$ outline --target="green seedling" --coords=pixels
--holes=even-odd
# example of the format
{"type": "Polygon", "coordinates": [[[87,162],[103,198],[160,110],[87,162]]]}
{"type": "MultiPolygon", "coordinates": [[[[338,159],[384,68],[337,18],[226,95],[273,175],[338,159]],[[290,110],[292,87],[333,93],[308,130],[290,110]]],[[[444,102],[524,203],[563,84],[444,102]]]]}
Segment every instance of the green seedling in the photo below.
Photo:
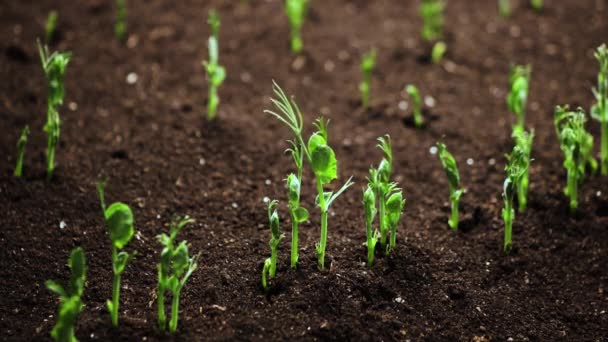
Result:
{"type": "Polygon", "coordinates": [[[585,130],[586,117],[584,110],[579,108],[575,111],[570,111],[569,106],[556,106],[554,121],[562,152],[564,156],[564,166],[567,171],[567,185],[564,191],[570,200],[570,207],[571,211],[575,211],[578,207],[578,187],[584,179],[588,168],[593,174],[597,168],[597,163],[592,155],[593,145],[593,136],[585,130]]]}
{"type": "Polygon", "coordinates": [[[507,156],[508,162],[505,168],[507,175],[506,179],[503,185],[503,191],[502,195],[504,202],[504,207],[502,210],[502,217],[505,223],[504,238],[504,251],[507,252],[511,250],[512,246],[512,227],[515,216],[515,212],[513,204],[514,197],[527,169],[528,165],[526,153],[521,147],[516,145],[511,154],[507,156]]]}
{"type": "Polygon", "coordinates": [[[534,130],[531,130],[529,133],[520,129],[515,129],[512,135],[515,140],[517,146],[519,146],[524,153],[525,172],[521,180],[517,185],[518,207],[518,211],[521,212],[525,211],[527,204],[527,199],[529,184],[529,169],[531,158],[532,145],[534,137],[534,130]]]}
{"type": "Polygon", "coordinates": [[[451,215],[448,221],[448,225],[455,231],[458,231],[459,217],[459,202],[462,195],[464,194],[465,190],[460,188],[460,182],[459,173],[456,162],[452,154],[447,149],[444,143],[439,142],[437,145],[439,158],[447,176],[450,195],[451,209],[451,215]]]}
{"type": "Polygon", "coordinates": [[[128,263],[136,253],[130,253],[121,250],[130,242],[135,232],[134,227],[134,216],[129,206],[123,203],[117,202],[112,204],[108,207],[106,207],[104,195],[105,185],[104,181],[97,182],[97,190],[104,216],[106,226],[108,230],[112,246],[112,266],[114,278],[113,279],[113,289],[112,300],[107,300],[106,304],[111,317],[112,325],[118,327],[118,315],[120,296],[120,288],[121,276],[125,269],[128,263]]]}
{"type": "MultiPolygon", "coordinates": [[[[298,231],[299,223],[305,222],[309,218],[309,214],[306,208],[300,206],[301,174],[301,168],[298,168],[300,177],[292,173],[288,176],[286,181],[288,192],[288,207],[292,224],[291,262],[291,268],[294,269],[297,267],[298,259],[298,231]]],[[[299,154],[299,158],[304,158],[300,152],[294,152],[295,154],[299,154]]],[[[294,148],[301,150],[301,149],[294,145],[294,148]]],[[[300,163],[303,160],[299,159],[300,163]]]]}
{"type": "Polygon", "coordinates": [[[178,234],[184,226],[196,222],[186,216],[184,217],[177,217],[171,222],[170,227],[169,235],[163,233],[157,236],[158,241],[163,245],[163,249],[161,253],[161,259],[158,265],[158,290],[157,294],[159,327],[161,331],[166,331],[165,294],[168,290],[172,295],[171,314],[171,318],[169,324],[169,332],[173,333],[177,330],[179,311],[179,302],[181,292],[185,284],[192,274],[198,268],[198,260],[200,257],[200,253],[190,258],[187,242],[183,241],[177,244],[176,239],[178,234]]]}
{"type": "Polygon", "coordinates": [[[17,143],[17,160],[16,165],[14,171],[14,176],[18,178],[22,177],[23,161],[24,160],[25,148],[27,143],[29,132],[29,126],[25,126],[21,133],[20,137],[17,143]]]}
{"type": "Polygon", "coordinates": [[[52,10],[49,14],[46,21],[45,28],[45,40],[46,44],[50,44],[54,37],[56,30],[57,23],[58,17],[58,13],[56,10],[52,10]]]}
{"type": "Polygon", "coordinates": [[[511,12],[511,7],[510,0],[498,0],[498,4],[499,14],[504,18],[506,18],[510,16],[511,12]]]}
{"type": "Polygon", "coordinates": [[[447,46],[443,41],[439,41],[434,44],[433,47],[431,54],[431,59],[434,64],[438,64],[440,62],[447,51],[447,46]]]}
{"type": "Polygon", "coordinates": [[[302,136],[303,127],[303,123],[301,111],[294,100],[289,100],[282,89],[274,82],[273,90],[278,99],[271,99],[271,102],[279,109],[279,113],[269,110],[264,111],[273,116],[288,127],[289,127],[295,136],[294,142],[299,145],[310,165],[316,179],[318,193],[316,203],[321,212],[321,237],[319,242],[316,247],[319,269],[323,270],[324,266],[327,238],[327,215],[331,204],[349,187],[354,184],[350,179],[336,192],[325,192],[323,187],[332,181],[337,178],[337,161],[334,151],[328,144],[327,123],[322,119],[318,119],[315,124],[317,132],[313,133],[306,144],[302,136]]]}
{"type": "Polygon", "coordinates": [[[598,81],[598,85],[593,90],[596,102],[591,109],[591,116],[600,122],[601,126],[601,153],[600,157],[601,171],[601,175],[608,175],[608,49],[606,44],[603,44],[595,51],[594,55],[599,64],[598,81]]]}
{"type": "Polygon", "coordinates": [[[274,278],[276,274],[277,256],[280,243],[284,236],[280,231],[280,223],[278,214],[276,207],[279,201],[273,200],[268,203],[268,216],[271,232],[271,238],[269,243],[271,251],[271,256],[265,260],[262,272],[262,284],[265,291],[268,287],[268,279],[274,278]]]}
{"type": "Polygon", "coordinates": [[[124,41],[126,37],[127,23],[126,24],[127,16],[126,0],[115,0],[116,8],[116,21],[114,27],[115,35],[119,41],[124,41]]]}
{"type": "Polygon", "coordinates": [[[375,254],[375,248],[379,238],[379,234],[378,230],[373,230],[373,224],[375,217],[377,213],[376,204],[376,194],[372,186],[368,184],[367,188],[363,191],[363,203],[365,211],[366,233],[366,244],[368,253],[367,258],[367,264],[369,268],[373,265],[375,254]]]}
{"type": "Polygon", "coordinates": [[[285,10],[288,17],[291,35],[291,49],[293,53],[298,54],[302,51],[303,47],[303,43],[301,35],[301,30],[308,10],[309,0],[285,0],[285,10]]]}
{"type": "Polygon", "coordinates": [[[361,94],[362,102],[363,107],[367,108],[369,106],[371,89],[372,77],[374,68],[376,63],[377,51],[376,49],[373,49],[364,55],[361,63],[360,68],[362,75],[362,80],[359,85],[359,89],[361,94]]]}
{"type": "Polygon", "coordinates": [[[203,61],[202,63],[206,71],[209,83],[209,92],[207,116],[207,120],[212,120],[216,117],[217,108],[220,102],[218,94],[218,89],[225,79],[226,77],[226,69],[219,64],[219,35],[220,19],[218,13],[214,10],[210,10],[209,15],[208,22],[211,28],[212,33],[208,41],[209,61],[203,61]]]}
{"type": "Polygon", "coordinates": [[[531,0],[530,3],[533,9],[536,9],[534,10],[538,11],[542,10],[543,4],[543,0],[531,0]]]}
{"type": "Polygon", "coordinates": [[[517,118],[517,122],[514,126],[514,128],[525,130],[525,109],[527,101],[529,88],[529,83],[531,70],[529,66],[523,66],[517,65],[511,67],[509,79],[510,87],[510,91],[506,99],[508,108],[517,118]]]}
{"type": "Polygon", "coordinates": [[[51,180],[55,166],[55,148],[59,140],[60,134],[60,120],[58,111],[58,107],[63,104],[64,94],[65,94],[64,85],[64,77],[66,67],[70,60],[71,56],[71,52],[54,52],[50,54],[47,46],[42,47],[38,41],[38,47],[42,65],[47,83],[48,92],[47,96],[48,100],[47,109],[47,121],[43,129],[48,135],[46,157],[47,155],[47,179],[51,180]]]}
{"type": "Polygon", "coordinates": [[[432,41],[440,38],[443,34],[443,13],[445,6],[445,0],[422,0],[420,6],[420,11],[423,21],[422,36],[425,41],[432,41]]]}
{"type": "Polygon", "coordinates": [[[411,85],[407,85],[405,89],[411,100],[413,111],[413,117],[415,126],[418,128],[423,127],[424,121],[422,114],[421,105],[422,104],[421,97],[418,90],[417,86],[411,85]]]}
{"type": "Polygon", "coordinates": [[[85,255],[83,249],[79,247],[72,250],[68,263],[71,273],[70,281],[66,289],[55,281],[49,280],[45,283],[47,288],[59,296],[60,304],[57,316],[57,321],[51,332],[51,337],[58,342],[77,342],[75,335],[75,328],[77,317],[84,307],[81,298],[84,291],[87,269],[85,255]]]}

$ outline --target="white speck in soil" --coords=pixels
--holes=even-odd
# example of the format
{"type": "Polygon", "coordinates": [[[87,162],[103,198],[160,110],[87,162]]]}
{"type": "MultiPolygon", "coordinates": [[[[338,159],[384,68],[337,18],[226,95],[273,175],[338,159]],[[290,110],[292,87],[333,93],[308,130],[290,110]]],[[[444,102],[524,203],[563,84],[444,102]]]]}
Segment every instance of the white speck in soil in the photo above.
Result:
{"type": "Polygon", "coordinates": [[[400,303],[400,304],[404,302],[404,300],[400,297],[398,297],[394,299],[395,302],[400,303]]]}
{"type": "Polygon", "coordinates": [[[138,75],[136,73],[132,72],[127,75],[126,80],[127,83],[132,85],[136,83],[138,80],[138,75]]]}
{"type": "Polygon", "coordinates": [[[71,102],[68,104],[68,108],[72,111],[76,111],[78,108],[78,106],[76,102],[71,102]]]}
{"type": "Polygon", "coordinates": [[[436,102],[434,98],[431,96],[428,95],[424,97],[424,102],[426,106],[431,107],[431,108],[435,106],[436,102]]]}
{"type": "Polygon", "coordinates": [[[67,226],[66,222],[62,220],[61,222],[60,220],[59,228],[63,230],[63,228],[64,230],[67,226]]]}
{"type": "Polygon", "coordinates": [[[496,164],[496,160],[493,158],[491,158],[488,160],[488,164],[492,166],[496,164]]]}
{"type": "Polygon", "coordinates": [[[270,200],[266,195],[263,199],[264,204],[265,203],[268,203],[270,200]]]}
{"type": "Polygon", "coordinates": [[[271,185],[271,180],[270,179],[266,179],[265,182],[266,185],[271,185]]]}
{"type": "Polygon", "coordinates": [[[399,102],[398,107],[400,110],[405,111],[408,109],[408,102],[404,100],[403,100],[399,102]]]}
{"type": "Polygon", "coordinates": [[[232,207],[236,209],[237,207],[238,209],[238,204],[235,202],[233,202],[232,205],[232,207]]]}
{"type": "Polygon", "coordinates": [[[596,194],[597,197],[601,197],[602,193],[601,191],[597,191],[596,194]]]}
{"type": "Polygon", "coordinates": [[[467,165],[472,166],[474,164],[474,160],[472,158],[468,158],[466,161],[467,165]]]}
{"type": "Polygon", "coordinates": [[[204,166],[206,164],[206,160],[204,158],[200,158],[199,161],[199,165],[204,166]]]}
{"type": "Polygon", "coordinates": [[[432,146],[431,148],[430,146],[429,153],[433,155],[437,154],[438,148],[436,146],[432,146]]]}

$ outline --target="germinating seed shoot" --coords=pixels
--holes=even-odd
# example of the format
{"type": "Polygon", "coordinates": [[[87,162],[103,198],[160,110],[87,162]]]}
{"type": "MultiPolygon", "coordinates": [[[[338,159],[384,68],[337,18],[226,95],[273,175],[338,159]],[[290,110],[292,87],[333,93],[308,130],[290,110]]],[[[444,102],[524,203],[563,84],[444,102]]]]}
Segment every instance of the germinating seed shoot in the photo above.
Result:
{"type": "Polygon", "coordinates": [[[26,145],[28,140],[29,131],[29,127],[25,126],[22,131],[19,139],[17,143],[17,158],[16,165],[14,171],[14,176],[18,178],[22,176],[23,163],[26,145]]]}
{"type": "Polygon", "coordinates": [[[211,28],[211,35],[208,41],[209,61],[203,61],[202,63],[207,73],[209,85],[209,90],[207,116],[207,120],[212,120],[216,117],[217,108],[220,102],[218,91],[226,76],[225,68],[219,64],[219,37],[220,19],[216,10],[210,10],[209,15],[208,22],[211,28]]]}
{"type": "Polygon", "coordinates": [[[446,145],[442,142],[437,143],[438,155],[445,172],[448,179],[448,184],[450,195],[451,211],[451,215],[448,221],[449,227],[456,231],[458,230],[459,218],[459,202],[461,197],[464,193],[464,189],[460,189],[460,180],[459,173],[456,162],[452,154],[447,149],[446,145]]]}

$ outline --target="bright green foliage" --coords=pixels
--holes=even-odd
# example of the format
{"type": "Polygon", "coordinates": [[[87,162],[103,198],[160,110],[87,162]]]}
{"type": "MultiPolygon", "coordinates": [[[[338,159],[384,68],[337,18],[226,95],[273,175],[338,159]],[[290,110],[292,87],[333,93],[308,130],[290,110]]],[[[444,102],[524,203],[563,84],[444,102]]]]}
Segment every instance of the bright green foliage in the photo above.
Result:
{"type": "Polygon", "coordinates": [[[126,0],[115,0],[116,8],[116,20],[114,28],[115,35],[119,41],[124,41],[126,37],[127,23],[126,24],[127,15],[126,0]]]}
{"type": "Polygon", "coordinates": [[[278,249],[280,243],[284,236],[280,231],[280,223],[278,214],[276,207],[279,201],[273,200],[268,203],[268,215],[271,231],[271,238],[269,243],[271,251],[271,256],[265,260],[262,272],[262,284],[265,291],[268,287],[268,279],[274,278],[276,274],[276,269],[278,249]]]}
{"type": "Polygon", "coordinates": [[[579,108],[575,111],[570,111],[569,106],[556,106],[554,121],[561,149],[564,155],[564,166],[567,171],[567,185],[565,189],[565,193],[570,199],[570,207],[572,211],[578,209],[578,185],[581,184],[588,168],[593,174],[597,168],[597,163],[592,155],[593,145],[593,136],[585,130],[586,117],[584,110],[579,108]]]}
{"type": "Polygon", "coordinates": [[[608,175],[608,49],[606,44],[602,44],[596,51],[594,55],[599,64],[598,81],[597,88],[592,89],[595,96],[596,102],[591,109],[591,117],[597,120],[601,123],[601,171],[602,175],[608,175]]]}
{"type": "Polygon", "coordinates": [[[58,107],[63,104],[64,94],[64,77],[66,67],[71,57],[71,52],[54,52],[50,55],[47,46],[42,47],[38,41],[38,47],[42,65],[47,83],[48,92],[47,96],[48,100],[47,107],[47,121],[44,127],[44,131],[46,132],[48,137],[47,142],[47,178],[51,180],[55,166],[55,148],[59,140],[60,134],[60,120],[58,111],[58,107]]]}
{"type": "Polygon", "coordinates": [[[513,205],[513,200],[519,185],[527,170],[529,163],[527,160],[526,152],[516,145],[511,154],[507,156],[508,162],[505,168],[507,175],[507,177],[503,185],[503,191],[502,195],[504,202],[504,207],[502,211],[502,216],[505,224],[504,239],[504,251],[509,252],[512,246],[512,226],[515,215],[515,211],[513,205]]]}
{"type": "MultiPolygon", "coordinates": [[[[288,207],[292,224],[291,264],[291,268],[294,269],[297,267],[298,257],[298,229],[299,223],[305,222],[309,218],[309,214],[306,208],[300,206],[301,178],[301,167],[298,167],[299,177],[293,173],[288,176],[286,182],[288,193],[288,207]]],[[[299,166],[303,160],[303,155],[300,148],[295,145],[293,150],[294,158],[294,161],[297,157],[300,162],[299,166]]]]}
{"type": "Polygon", "coordinates": [[[510,87],[510,91],[506,99],[507,104],[510,111],[517,116],[517,122],[514,126],[514,128],[525,130],[525,109],[528,96],[530,75],[531,71],[529,66],[523,66],[517,65],[511,67],[509,79],[510,87]]]}
{"type": "Polygon", "coordinates": [[[531,130],[529,133],[523,130],[517,128],[513,131],[512,135],[515,140],[517,146],[524,152],[525,172],[520,181],[517,185],[518,207],[519,212],[525,211],[527,204],[527,199],[529,183],[529,167],[531,159],[531,155],[532,145],[534,137],[534,130],[531,130]]]}
{"type": "Polygon", "coordinates": [[[163,246],[160,263],[158,265],[158,290],[157,294],[159,327],[161,331],[167,330],[165,307],[165,292],[170,292],[172,296],[171,313],[171,319],[169,323],[169,332],[173,333],[177,330],[179,310],[179,300],[182,289],[189,278],[198,266],[198,261],[200,254],[190,258],[186,240],[177,244],[176,239],[178,234],[185,225],[194,223],[194,220],[187,217],[177,217],[171,222],[169,235],[162,233],[156,237],[163,246]]]}
{"type": "Polygon", "coordinates": [[[56,31],[57,22],[58,16],[58,12],[54,10],[50,12],[49,13],[49,14],[46,21],[45,28],[45,40],[46,44],[50,44],[53,38],[56,31]]]}
{"type": "Polygon", "coordinates": [[[220,21],[218,13],[214,10],[210,10],[209,15],[208,22],[211,28],[212,35],[210,36],[208,41],[209,61],[203,61],[202,63],[206,71],[209,82],[209,92],[207,118],[210,120],[215,119],[217,108],[220,102],[218,94],[218,88],[223,82],[226,76],[225,68],[219,64],[219,33],[220,21]]]}
{"type": "Polygon", "coordinates": [[[444,143],[439,142],[437,145],[439,158],[447,176],[450,195],[451,209],[451,216],[448,222],[449,225],[454,231],[458,231],[459,217],[459,202],[461,197],[464,193],[464,189],[459,189],[460,183],[459,173],[456,162],[452,154],[447,149],[444,143]]]}
{"type": "Polygon", "coordinates": [[[431,59],[433,63],[437,64],[441,61],[447,50],[447,46],[443,41],[439,41],[434,44],[433,47],[431,54],[431,59]]]}
{"type": "Polygon", "coordinates": [[[132,238],[134,234],[134,219],[133,214],[129,206],[123,203],[117,202],[112,204],[108,207],[106,207],[104,196],[105,182],[100,180],[97,184],[97,190],[104,216],[106,226],[109,232],[110,239],[112,243],[112,265],[114,278],[113,281],[113,291],[112,300],[107,300],[106,304],[114,327],[118,327],[118,314],[120,298],[120,286],[121,276],[125,269],[128,263],[135,254],[121,251],[129,242],[132,238]]]}
{"type": "Polygon", "coordinates": [[[67,288],[65,288],[56,282],[51,280],[46,281],[45,286],[60,297],[60,305],[57,317],[57,321],[51,332],[51,337],[58,342],[77,342],[75,335],[75,328],[77,317],[84,307],[81,299],[84,289],[87,269],[85,256],[83,249],[79,247],[72,250],[68,263],[71,273],[70,281],[67,288]]]}
{"type": "Polygon", "coordinates": [[[510,16],[511,12],[511,7],[510,0],[498,0],[498,7],[500,15],[505,18],[510,16]]]}
{"type": "Polygon", "coordinates": [[[14,170],[14,176],[18,178],[22,176],[23,160],[24,160],[25,148],[27,143],[29,132],[29,126],[25,126],[21,133],[20,137],[17,143],[17,159],[16,166],[14,170]]]}
{"type": "Polygon", "coordinates": [[[538,11],[542,10],[543,4],[543,0],[531,0],[530,2],[533,9],[537,10],[538,11]]]}
{"type": "Polygon", "coordinates": [[[423,21],[422,37],[427,41],[430,41],[438,39],[443,35],[443,13],[445,6],[445,0],[421,0],[420,11],[423,21]]]}
{"type": "Polygon", "coordinates": [[[323,187],[328,184],[333,180],[337,178],[337,161],[334,151],[328,144],[327,123],[322,119],[318,119],[315,125],[318,131],[312,134],[307,143],[305,143],[302,136],[303,124],[301,111],[294,100],[289,100],[282,89],[274,82],[273,90],[278,99],[271,99],[271,102],[279,109],[279,113],[269,110],[264,111],[273,116],[290,128],[295,136],[292,145],[297,145],[303,152],[311,167],[317,182],[317,189],[318,193],[316,202],[321,211],[321,237],[319,242],[316,247],[318,259],[318,265],[321,270],[324,270],[324,265],[327,237],[327,215],[331,204],[349,187],[355,183],[351,182],[352,177],[344,184],[342,188],[335,193],[331,192],[324,192],[323,187]]]}
{"type": "Polygon", "coordinates": [[[391,183],[390,179],[391,177],[393,160],[390,136],[386,136],[378,138],[379,143],[377,146],[386,154],[379,164],[377,168],[370,168],[370,174],[367,187],[363,195],[363,202],[365,210],[367,246],[368,250],[368,267],[373,264],[375,249],[379,237],[381,245],[385,248],[386,255],[396,246],[396,237],[398,224],[405,205],[402,192],[395,183],[391,183]],[[373,230],[373,224],[376,214],[378,214],[379,226],[379,230],[373,230]],[[387,241],[390,234],[390,241],[387,241]]]}
{"type": "Polygon", "coordinates": [[[406,86],[406,91],[410,98],[413,110],[413,114],[414,122],[415,126],[419,128],[424,124],[424,120],[422,114],[421,105],[422,101],[417,87],[411,84],[406,86]]]}
{"type": "Polygon", "coordinates": [[[377,51],[376,49],[373,49],[364,55],[361,63],[360,68],[362,75],[362,80],[359,85],[359,87],[362,99],[362,104],[365,108],[369,106],[371,89],[372,77],[374,68],[376,63],[377,51]]]}
{"type": "Polygon", "coordinates": [[[291,33],[291,48],[292,52],[297,54],[301,52],[303,48],[303,43],[301,35],[301,30],[308,10],[309,0],[285,0],[285,10],[289,20],[290,29],[291,33]]]}

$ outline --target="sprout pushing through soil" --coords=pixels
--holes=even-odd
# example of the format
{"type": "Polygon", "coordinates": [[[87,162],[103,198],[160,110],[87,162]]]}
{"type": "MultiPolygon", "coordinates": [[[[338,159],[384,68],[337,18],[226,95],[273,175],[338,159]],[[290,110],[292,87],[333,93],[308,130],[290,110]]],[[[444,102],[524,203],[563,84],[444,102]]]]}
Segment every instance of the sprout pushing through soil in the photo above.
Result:
{"type": "Polygon", "coordinates": [[[524,163],[526,164],[525,171],[520,182],[517,185],[518,207],[519,212],[525,211],[527,204],[527,199],[529,183],[529,167],[531,159],[531,155],[532,145],[534,137],[534,130],[527,132],[521,129],[517,128],[513,130],[512,136],[515,140],[517,146],[519,146],[524,153],[524,163]]]}
{"type": "Polygon", "coordinates": [[[571,211],[575,211],[578,207],[578,187],[582,182],[588,168],[593,174],[597,169],[597,161],[592,157],[593,143],[593,136],[585,130],[586,117],[583,109],[579,108],[575,111],[570,111],[569,106],[556,106],[554,121],[561,149],[564,156],[564,162],[563,164],[567,171],[567,185],[564,191],[566,195],[570,198],[570,207],[571,211]]]}
{"type": "Polygon", "coordinates": [[[219,35],[220,19],[216,10],[210,10],[209,15],[208,22],[211,28],[211,35],[208,40],[209,61],[203,61],[202,64],[206,71],[209,83],[209,92],[207,116],[207,120],[213,120],[216,115],[217,108],[220,102],[218,94],[218,88],[223,82],[226,76],[225,68],[219,64],[219,35]]]}
{"type": "Polygon", "coordinates": [[[25,151],[25,148],[27,143],[29,132],[29,126],[25,126],[22,131],[18,140],[17,145],[17,160],[16,165],[14,171],[14,176],[18,178],[22,176],[23,163],[25,151]]]}
{"type": "Polygon", "coordinates": [[[127,15],[126,0],[115,0],[116,10],[116,16],[114,29],[115,35],[119,41],[123,41],[126,37],[127,23],[126,24],[127,15]]]}
{"type": "Polygon", "coordinates": [[[431,54],[431,59],[433,63],[437,64],[440,62],[447,51],[447,45],[443,42],[441,41],[434,44],[431,54]]]}
{"type": "Polygon", "coordinates": [[[78,247],[71,251],[68,263],[71,273],[70,281],[66,289],[55,281],[49,280],[45,283],[47,288],[59,296],[60,304],[57,316],[57,321],[51,332],[51,336],[55,341],[62,342],[77,342],[75,335],[75,328],[77,319],[79,314],[83,308],[83,304],[81,298],[84,291],[87,269],[85,255],[82,248],[78,247]]]}
{"type": "Polygon", "coordinates": [[[504,236],[504,251],[507,252],[511,250],[512,246],[512,226],[515,215],[515,211],[513,205],[513,200],[515,195],[529,164],[527,161],[526,153],[520,146],[516,145],[510,155],[507,155],[508,162],[505,168],[507,175],[503,185],[503,191],[502,195],[504,202],[504,207],[502,210],[502,217],[505,223],[504,236]]]}
{"type": "Polygon", "coordinates": [[[45,42],[46,44],[50,44],[54,37],[54,35],[56,31],[57,22],[58,18],[58,12],[54,10],[52,10],[49,14],[46,21],[45,28],[45,42]]]}
{"type": "Polygon", "coordinates": [[[459,203],[461,196],[465,193],[464,189],[459,189],[460,183],[459,173],[456,162],[452,154],[447,149],[446,145],[439,141],[437,144],[439,158],[447,176],[450,195],[451,209],[451,215],[448,221],[448,225],[455,231],[458,231],[459,217],[459,203]]]}
{"type": "Polygon", "coordinates": [[[600,122],[601,126],[601,153],[600,157],[601,171],[601,175],[608,175],[608,49],[605,43],[603,44],[595,51],[594,55],[599,64],[597,87],[593,89],[596,102],[591,108],[591,116],[600,122]]]}
{"type": "Polygon", "coordinates": [[[511,7],[510,0],[498,0],[498,5],[499,13],[501,16],[505,18],[510,16],[511,12],[511,7]]]}
{"type": "Polygon", "coordinates": [[[47,121],[43,129],[47,134],[47,149],[46,153],[47,159],[47,179],[51,180],[55,166],[55,148],[59,140],[60,134],[60,120],[58,111],[58,107],[62,105],[65,93],[64,88],[64,77],[66,67],[70,60],[71,56],[71,52],[54,52],[50,54],[47,46],[42,47],[38,41],[38,47],[42,65],[47,83],[48,94],[47,95],[47,121]]]}
{"type": "Polygon", "coordinates": [[[421,98],[417,87],[411,84],[407,85],[405,89],[410,98],[412,103],[414,124],[418,129],[424,124],[424,120],[422,115],[421,104],[421,98]]]}
{"type": "Polygon", "coordinates": [[[130,241],[134,234],[134,219],[133,214],[129,206],[123,203],[116,202],[106,207],[104,195],[105,185],[105,181],[98,181],[97,186],[97,190],[106,225],[112,245],[112,266],[114,278],[113,285],[112,300],[107,300],[106,304],[111,317],[112,325],[118,327],[118,314],[120,298],[120,286],[121,276],[125,269],[128,263],[136,253],[129,253],[125,251],[121,251],[130,241]]]}
{"type": "Polygon", "coordinates": [[[531,70],[529,66],[524,66],[516,65],[511,67],[509,79],[510,91],[506,99],[508,109],[518,118],[514,128],[525,130],[525,109],[527,101],[529,88],[529,83],[531,70]]]}
{"type": "MultiPolygon", "coordinates": [[[[286,181],[288,192],[288,208],[292,224],[291,262],[291,268],[294,269],[297,267],[298,258],[298,237],[299,233],[298,231],[299,223],[305,222],[309,217],[309,213],[307,209],[300,206],[300,200],[301,180],[302,168],[298,166],[298,171],[299,177],[293,173],[288,176],[286,181]]],[[[300,148],[294,144],[294,148],[292,151],[294,157],[294,161],[297,157],[299,161],[300,166],[303,160],[303,155],[300,148]]]]}
{"type": "Polygon", "coordinates": [[[278,213],[276,207],[279,201],[273,200],[268,203],[268,217],[270,225],[271,234],[271,238],[269,243],[271,251],[271,256],[265,260],[262,272],[262,285],[265,290],[268,288],[268,279],[274,278],[276,274],[276,269],[278,249],[280,243],[284,236],[280,231],[280,222],[278,213]]]}
{"type": "Polygon", "coordinates": [[[359,85],[359,89],[361,94],[362,103],[363,107],[368,107],[370,100],[371,87],[373,71],[376,63],[377,51],[376,49],[372,49],[367,53],[363,55],[362,61],[360,65],[360,69],[362,74],[362,80],[359,85]]]}
{"type": "Polygon", "coordinates": [[[198,266],[198,261],[200,253],[193,257],[189,256],[187,242],[183,241],[176,246],[176,239],[178,234],[184,226],[196,222],[186,216],[184,217],[176,217],[171,221],[169,235],[163,233],[157,236],[158,241],[163,245],[163,249],[161,253],[161,259],[158,265],[158,288],[157,292],[158,310],[158,321],[160,330],[165,332],[166,328],[165,297],[165,292],[169,291],[172,295],[171,314],[171,318],[169,324],[169,332],[173,333],[177,330],[179,310],[179,302],[181,291],[189,278],[198,266]]]}
{"type": "Polygon", "coordinates": [[[297,54],[301,52],[303,48],[303,43],[301,35],[301,30],[308,10],[309,0],[285,0],[285,10],[288,17],[291,35],[291,48],[292,52],[297,54]]]}

